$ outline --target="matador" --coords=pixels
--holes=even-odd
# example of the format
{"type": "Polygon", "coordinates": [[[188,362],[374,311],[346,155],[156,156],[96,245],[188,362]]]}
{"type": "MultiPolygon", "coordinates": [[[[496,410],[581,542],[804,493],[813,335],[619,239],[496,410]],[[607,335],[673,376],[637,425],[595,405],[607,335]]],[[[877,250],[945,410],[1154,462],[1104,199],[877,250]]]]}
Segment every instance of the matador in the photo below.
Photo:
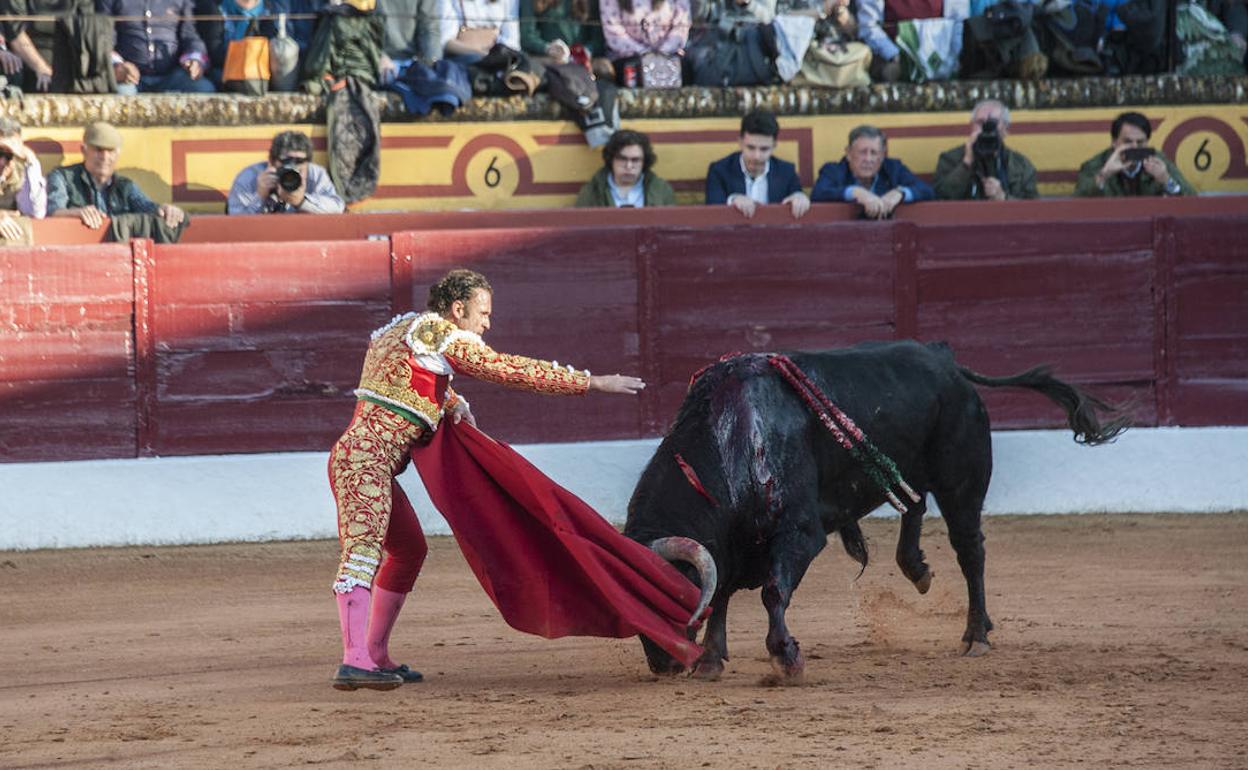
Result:
{"type": "Polygon", "coordinates": [[[552,362],[495,352],[481,338],[490,327],[493,289],[482,275],[470,270],[452,270],[430,289],[426,313],[401,315],[373,333],[363,367],[354,417],[329,454],[329,479],[337,506],[340,560],[333,588],[337,599],[344,655],[332,683],[336,689],[390,689],[423,679],[420,673],[391,659],[388,649],[391,630],[424,562],[427,547],[416,513],[395,478],[406,467],[411,451],[426,442],[445,417],[475,423],[467,402],[449,386],[455,373],[544,394],[581,396],[590,390],[636,395],[645,385],[640,379],[622,375],[595,376],[586,371],[552,362]]]}

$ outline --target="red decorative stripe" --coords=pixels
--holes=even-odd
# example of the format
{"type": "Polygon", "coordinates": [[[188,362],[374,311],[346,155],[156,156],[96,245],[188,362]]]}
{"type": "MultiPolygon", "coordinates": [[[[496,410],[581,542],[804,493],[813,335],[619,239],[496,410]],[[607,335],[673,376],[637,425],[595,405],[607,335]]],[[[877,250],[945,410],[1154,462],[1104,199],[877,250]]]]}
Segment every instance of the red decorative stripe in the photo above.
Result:
{"type": "Polygon", "coordinates": [[[674,456],[677,463],[681,469],[690,485],[700,494],[718,508],[718,502],[705,488],[701,482],[697,474],[680,453],[676,453],[674,456]]]}

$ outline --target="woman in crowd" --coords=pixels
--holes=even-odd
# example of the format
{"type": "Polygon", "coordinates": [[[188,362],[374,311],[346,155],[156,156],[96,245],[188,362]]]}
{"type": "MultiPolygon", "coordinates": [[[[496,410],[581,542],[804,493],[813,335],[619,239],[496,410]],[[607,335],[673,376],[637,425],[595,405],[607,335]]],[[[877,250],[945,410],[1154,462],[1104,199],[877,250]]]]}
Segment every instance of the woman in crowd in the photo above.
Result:
{"type": "Polygon", "coordinates": [[[38,158],[33,151],[23,143],[21,136],[22,126],[10,118],[0,118],[0,236],[6,241],[18,241],[27,240],[25,229],[13,214],[31,218],[42,218],[46,216],[47,206],[46,184],[38,158]]]}
{"type": "Polygon", "coordinates": [[[520,0],[520,34],[522,50],[542,63],[566,63],[572,60],[572,49],[579,45],[591,60],[594,71],[599,77],[614,78],[614,73],[606,53],[606,45],[602,30],[598,0],[520,0]]]}
{"type": "MultiPolygon", "coordinates": [[[[690,33],[691,21],[690,0],[600,0],[600,11],[608,55],[618,65],[619,60],[651,54],[659,54],[669,59],[682,56],[690,33]]],[[[630,86],[635,84],[626,81],[623,85],[630,86]]]]}

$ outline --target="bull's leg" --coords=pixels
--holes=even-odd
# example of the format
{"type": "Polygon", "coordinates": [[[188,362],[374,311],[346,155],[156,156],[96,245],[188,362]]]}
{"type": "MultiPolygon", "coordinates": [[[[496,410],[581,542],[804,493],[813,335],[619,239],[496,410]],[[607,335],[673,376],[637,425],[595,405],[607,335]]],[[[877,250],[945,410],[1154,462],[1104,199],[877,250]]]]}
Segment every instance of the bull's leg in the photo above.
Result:
{"type": "Polygon", "coordinates": [[[765,641],[773,666],[787,681],[797,681],[804,671],[804,660],[797,641],[789,633],[785,619],[785,614],[793,594],[811,562],[824,546],[827,538],[821,527],[815,526],[776,535],[771,544],[771,569],[767,580],[762,589],[762,599],[769,616],[769,630],[765,641]]]}
{"type": "Polygon", "coordinates": [[[716,680],[721,676],[724,666],[724,661],[728,659],[726,636],[726,625],[728,598],[725,594],[723,599],[714,603],[712,612],[708,619],[703,641],[703,653],[695,663],[690,676],[707,680],[716,680]]]}
{"type": "Polygon", "coordinates": [[[919,545],[922,527],[922,521],[926,508],[926,499],[917,503],[911,503],[907,512],[901,516],[901,529],[896,554],[896,561],[903,574],[912,582],[921,594],[925,594],[929,590],[934,573],[930,569],[925,561],[924,554],[919,545]]]}
{"type": "Polygon", "coordinates": [[[985,552],[983,545],[980,506],[958,508],[946,505],[939,497],[942,513],[947,523],[949,540],[956,553],[958,562],[967,584],[968,594],[968,608],[967,627],[962,639],[962,654],[973,657],[987,653],[990,648],[987,634],[993,627],[986,610],[984,579],[985,552]]]}

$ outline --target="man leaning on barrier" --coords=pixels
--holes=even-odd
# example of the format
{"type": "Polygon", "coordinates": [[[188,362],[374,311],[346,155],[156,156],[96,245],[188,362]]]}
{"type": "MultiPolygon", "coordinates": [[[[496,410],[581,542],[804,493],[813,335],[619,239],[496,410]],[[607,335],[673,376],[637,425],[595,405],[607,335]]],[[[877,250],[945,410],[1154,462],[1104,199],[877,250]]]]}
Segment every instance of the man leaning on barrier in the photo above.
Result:
{"type": "Polygon", "coordinates": [[[930,200],[934,197],[933,189],[916,176],[899,160],[887,157],[887,138],[880,129],[869,125],[862,125],[851,130],[844,157],[837,163],[827,163],[821,168],[811,195],[813,201],[841,202],[856,203],[862,206],[862,217],[882,220],[891,217],[897,206],[903,203],[930,200]]]}
{"type": "Polygon", "coordinates": [[[190,222],[183,210],[171,204],[156,204],[130,179],[115,173],[122,142],[121,135],[115,127],[105,121],[95,121],[85,128],[82,143],[83,163],[56,168],[49,174],[47,182],[48,215],[58,217],[77,217],[89,228],[98,229],[107,224],[109,228],[108,240],[125,241],[132,237],[149,237],[160,243],[175,243],[190,222]]]}
{"type": "Polygon", "coordinates": [[[972,111],[969,136],[964,144],[942,153],[938,161],[933,184],[937,198],[955,200],[984,199],[990,200],[1033,199],[1038,197],[1035,168],[1028,158],[1005,145],[1010,123],[1010,111],[1001,101],[985,100],[977,103],[972,111]]]}
{"type": "Polygon", "coordinates": [[[312,162],[312,142],[306,134],[296,131],[284,131],[273,137],[267,160],[246,167],[236,176],[230,191],[227,204],[227,214],[294,213],[336,214],[344,211],[345,203],[336,190],[327,170],[321,166],[312,162]]]}

